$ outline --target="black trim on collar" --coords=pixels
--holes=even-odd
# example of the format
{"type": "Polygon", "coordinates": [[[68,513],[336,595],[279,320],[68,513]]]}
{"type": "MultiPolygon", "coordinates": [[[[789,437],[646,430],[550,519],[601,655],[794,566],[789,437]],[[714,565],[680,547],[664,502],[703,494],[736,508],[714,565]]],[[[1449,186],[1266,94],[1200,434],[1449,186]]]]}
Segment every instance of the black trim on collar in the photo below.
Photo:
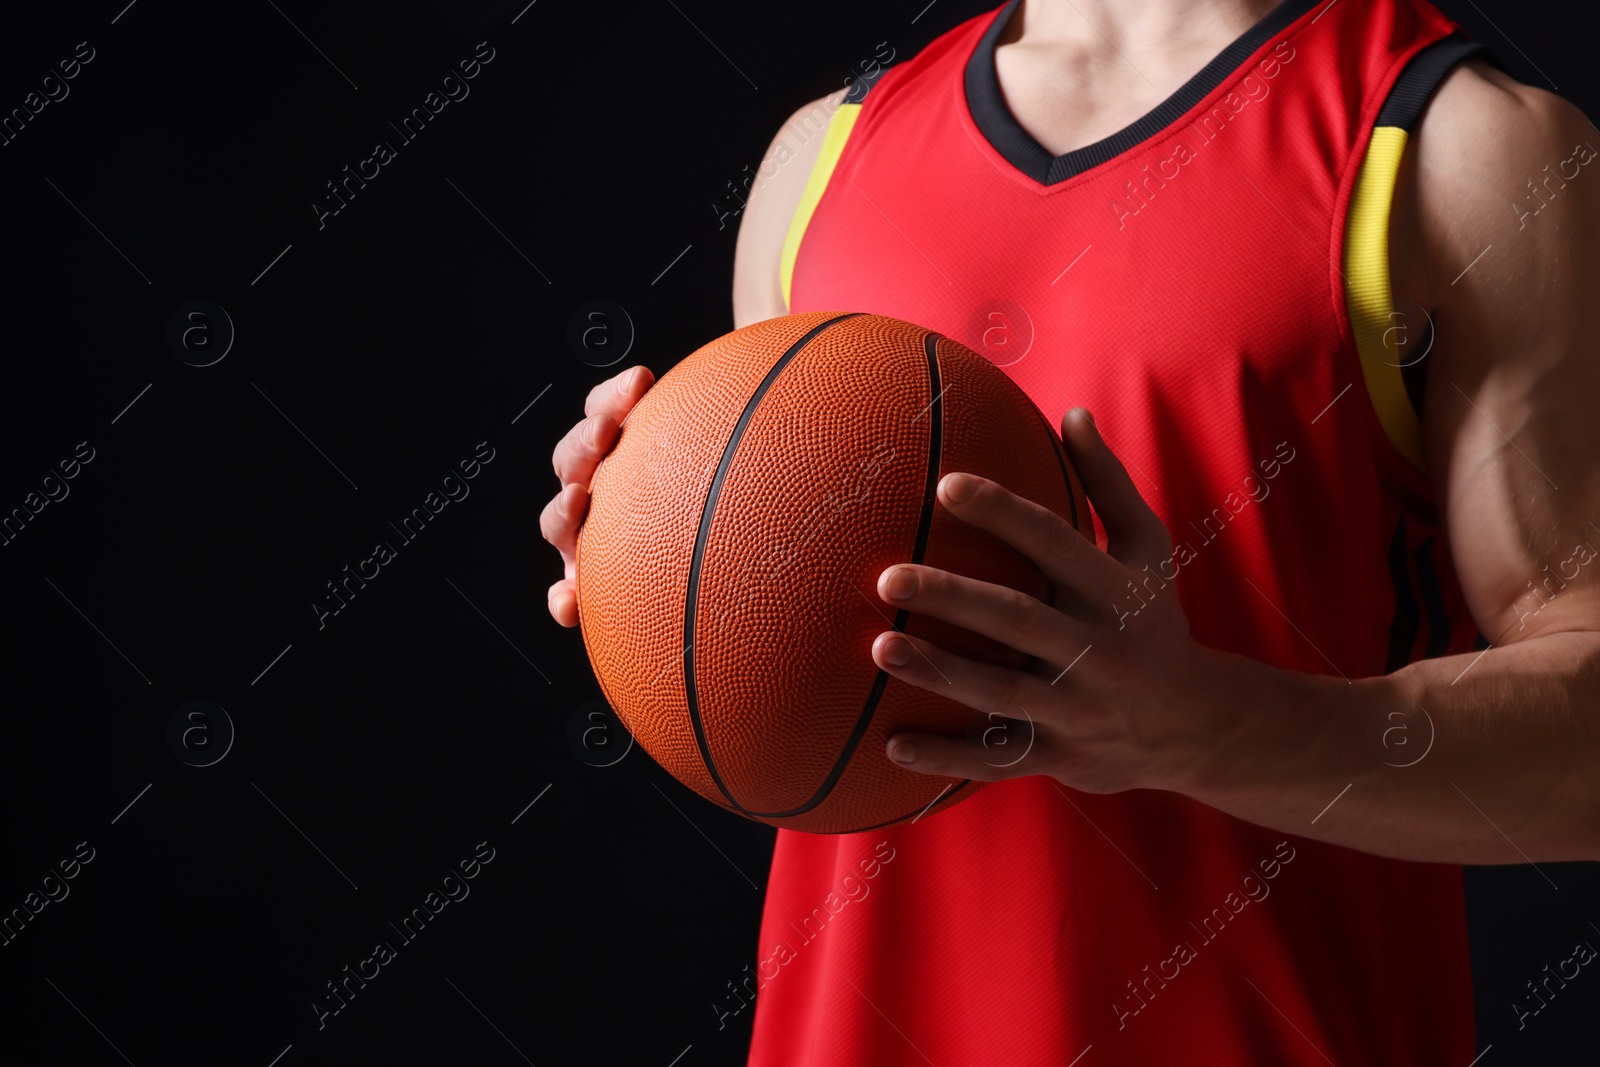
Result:
{"type": "Polygon", "coordinates": [[[968,107],[981,133],[1008,162],[1041,184],[1052,185],[1075,176],[1131,150],[1174,123],[1238,69],[1248,57],[1322,0],[1284,0],[1160,104],[1129,126],[1101,140],[1058,157],[1048,151],[1020,126],[1006,105],[995,73],[994,53],[998,39],[1018,6],[1019,0],[1010,0],[986,29],[965,68],[965,91],[968,107]]]}

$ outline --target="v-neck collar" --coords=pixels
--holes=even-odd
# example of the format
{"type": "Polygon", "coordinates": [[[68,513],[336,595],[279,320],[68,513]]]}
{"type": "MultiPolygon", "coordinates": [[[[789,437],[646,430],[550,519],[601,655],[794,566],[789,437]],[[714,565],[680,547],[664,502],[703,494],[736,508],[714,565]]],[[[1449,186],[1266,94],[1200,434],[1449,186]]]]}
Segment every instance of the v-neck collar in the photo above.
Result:
{"type": "Polygon", "coordinates": [[[1237,70],[1256,50],[1323,0],[1284,0],[1155,108],[1125,128],[1101,140],[1055,157],[1018,124],[1005,102],[996,74],[994,54],[998,40],[1021,1],[1012,0],[996,14],[969,59],[965,71],[965,96],[975,125],[996,151],[1020,171],[1043,185],[1052,185],[1075,176],[1131,150],[1171,125],[1237,70]]]}

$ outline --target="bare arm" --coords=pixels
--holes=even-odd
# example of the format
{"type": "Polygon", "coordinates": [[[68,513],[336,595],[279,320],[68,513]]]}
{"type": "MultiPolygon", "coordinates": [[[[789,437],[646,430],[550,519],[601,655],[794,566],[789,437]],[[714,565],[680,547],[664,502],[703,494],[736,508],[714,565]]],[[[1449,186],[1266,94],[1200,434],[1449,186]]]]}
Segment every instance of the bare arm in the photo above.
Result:
{"type": "Polygon", "coordinates": [[[766,181],[755,183],[741,221],[736,249],[733,289],[734,326],[743,326],[787,313],[779,278],[780,257],[787,232],[819,152],[822,136],[810,126],[801,126],[798,120],[824,112],[831,115],[841,103],[846,90],[842,90],[809,104],[792,115],[774,139],[763,160],[786,159],[766,181]]]}

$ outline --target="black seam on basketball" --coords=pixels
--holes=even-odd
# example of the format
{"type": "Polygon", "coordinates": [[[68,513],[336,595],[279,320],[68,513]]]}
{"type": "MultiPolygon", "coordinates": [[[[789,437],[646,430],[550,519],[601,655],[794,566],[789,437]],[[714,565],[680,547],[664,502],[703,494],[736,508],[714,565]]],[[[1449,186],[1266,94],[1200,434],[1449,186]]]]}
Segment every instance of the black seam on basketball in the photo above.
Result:
{"type": "MultiPolygon", "coordinates": [[[[938,366],[937,343],[941,335],[926,333],[924,344],[928,367],[930,394],[933,398],[929,406],[929,454],[925,490],[911,562],[920,565],[925,555],[932,520],[942,453],[942,390],[938,366]]],[[[789,817],[811,811],[825,800],[839,780],[868,728],[889,679],[887,672],[879,669],[856,724],[835,763],[815,794],[800,806],[786,811],[749,813],[759,817],[789,817]]],[[[903,609],[896,612],[892,626],[895,631],[903,631],[910,613],[903,609]]]]}
{"type": "Polygon", "coordinates": [[[954,788],[936,798],[934,802],[919,809],[914,812],[907,812],[894,819],[881,823],[845,831],[836,831],[836,833],[859,833],[879,829],[900,823],[909,818],[914,819],[938,804],[949,800],[967,786],[972,784],[973,780],[964,779],[954,788]]]}
{"type": "Polygon", "coordinates": [[[810,330],[790,346],[767,373],[744,408],[723,451],[703,505],[691,562],[686,599],[684,631],[685,657],[685,692],[692,728],[705,767],[713,782],[734,808],[745,815],[760,816],[741,806],[722,780],[713,762],[701,717],[694,677],[694,629],[697,612],[698,590],[704,553],[721,488],[743,435],[760,403],[780,374],[808,343],[829,327],[860,313],[850,313],[827,320],[810,330]]]}

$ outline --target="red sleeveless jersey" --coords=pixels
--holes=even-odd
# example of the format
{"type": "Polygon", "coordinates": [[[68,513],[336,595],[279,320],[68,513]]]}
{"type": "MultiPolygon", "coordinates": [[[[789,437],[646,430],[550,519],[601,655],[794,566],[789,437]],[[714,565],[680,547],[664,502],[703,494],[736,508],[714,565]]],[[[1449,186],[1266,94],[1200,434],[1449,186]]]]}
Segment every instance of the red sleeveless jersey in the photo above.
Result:
{"type": "MultiPolygon", "coordinates": [[[[1148,116],[1102,142],[1053,158],[1008,114],[993,70],[994,45],[1016,3],[955,28],[834,112],[781,268],[789,308],[890,314],[949,335],[999,363],[1055,423],[1070,406],[1086,405],[1179,547],[1160,569],[1202,644],[1300,671],[1357,678],[1385,674],[1414,659],[1483,647],[1456,582],[1418,445],[1414,361],[1399,355],[1398,328],[1416,351],[1426,324],[1397,324],[1386,281],[1388,200],[1405,135],[1439,78],[1474,46],[1424,0],[1286,0],[1148,116]]],[[[1389,860],[1250,825],[1178,795],[1153,790],[1089,796],[1039,776],[1002,782],[919,822],[838,837],[779,831],[754,972],[753,1064],[1283,1065],[1464,1065],[1476,1056],[1461,867],[1389,860]]],[[[1409,755],[1373,750],[1398,769],[1409,755]]]]}

